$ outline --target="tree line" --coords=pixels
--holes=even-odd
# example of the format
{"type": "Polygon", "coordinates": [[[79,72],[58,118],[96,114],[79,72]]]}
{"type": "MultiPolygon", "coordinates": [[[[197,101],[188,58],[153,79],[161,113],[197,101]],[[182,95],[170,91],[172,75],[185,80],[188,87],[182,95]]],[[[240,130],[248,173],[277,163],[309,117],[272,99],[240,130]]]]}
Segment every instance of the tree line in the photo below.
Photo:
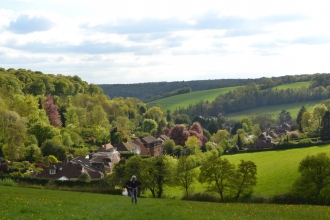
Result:
{"type": "Polygon", "coordinates": [[[191,88],[191,91],[199,91],[212,89],[229,87],[238,86],[243,86],[254,83],[260,85],[261,89],[265,89],[270,88],[277,85],[299,82],[310,81],[313,75],[298,75],[292,76],[286,75],[288,76],[274,77],[268,78],[264,77],[255,79],[250,78],[248,79],[224,79],[202,80],[189,81],[161,82],[138,83],[134,84],[100,84],[99,86],[103,89],[104,93],[111,97],[134,97],[139,99],[145,102],[165,97],[167,97],[169,93],[175,92],[176,90],[181,89],[187,87],[191,88]]]}

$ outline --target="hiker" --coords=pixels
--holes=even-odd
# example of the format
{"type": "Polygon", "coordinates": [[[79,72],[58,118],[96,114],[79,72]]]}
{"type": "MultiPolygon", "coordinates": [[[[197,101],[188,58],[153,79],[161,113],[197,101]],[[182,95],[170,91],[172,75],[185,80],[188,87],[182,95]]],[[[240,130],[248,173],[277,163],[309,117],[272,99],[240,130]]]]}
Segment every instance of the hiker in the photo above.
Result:
{"type": "Polygon", "coordinates": [[[127,182],[126,186],[129,191],[132,198],[132,203],[138,204],[137,203],[138,188],[139,188],[141,184],[137,179],[135,175],[133,175],[130,180],[130,181],[127,182]]]}

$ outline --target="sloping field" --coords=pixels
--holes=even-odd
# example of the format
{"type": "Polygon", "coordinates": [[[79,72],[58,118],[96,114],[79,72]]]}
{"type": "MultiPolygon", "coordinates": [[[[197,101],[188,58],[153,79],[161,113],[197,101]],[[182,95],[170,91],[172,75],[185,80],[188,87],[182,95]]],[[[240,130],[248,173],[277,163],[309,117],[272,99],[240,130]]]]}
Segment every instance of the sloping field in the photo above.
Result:
{"type": "Polygon", "coordinates": [[[289,88],[292,89],[300,88],[306,86],[304,87],[308,87],[310,85],[310,81],[306,81],[308,82],[298,82],[289,84],[279,85],[280,86],[276,86],[272,89],[284,90],[289,88]]]}
{"type": "Polygon", "coordinates": [[[299,176],[298,167],[301,160],[308,155],[315,155],[321,152],[326,152],[330,157],[330,145],[326,145],[322,146],[317,146],[305,148],[283,150],[262,152],[249,153],[223,156],[231,162],[238,164],[242,160],[249,160],[254,162],[257,166],[257,172],[258,182],[255,188],[255,194],[269,196],[281,193],[287,192],[290,188],[296,178],[299,176]]]}
{"type": "Polygon", "coordinates": [[[295,120],[299,111],[303,104],[308,111],[312,111],[313,107],[317,104],[319,104],[323,101],[318,100],[320,101],[313,101],[299,102],[287,104],[277,105],[268,106],[250,109],[243,111],[232,113],[226,114],[225,116],[230,119],[239,120],[243,117],[245,116],[249,116],[259,114],[267,114],[276,117],[280,114],[282,110],[287,110],[285,111],[290,112],[292,118],[295,120]]]}
{"type": "MultiPolygon", "coordinates": [[[[186,108],[187,106],[195,104],[202,100],[211,102],[215,100],[215,98],[221,94],[224,94],[230,91],[234,91],[237,87],[225,87],[227,88],[223,88],[208,90],[198,91],[185,94],[178,95],[160,99],[152,101],[153,102],[147,102],[147,104],[152,105],[160,105],[165,111],[170,109],[172,113],[176,109],[182,108],[186,108]]],[[[288,84],[277,86],[276,86],[272,89],[278,89],[299,88],[305,86],[307,87],[310,83],[311,82],[298,82],[296,83],[288,84]]]]}
{"type": "Polygon", "coordinates": [[[223,88],[208,90],[199,91],[178,95],[169,97],[152,101],[147,103],[149,105],[160,105],[165,111],[170,109],[172,113],[175,109],[184,108],[192,104],[195,104],[202,100],[211,102],[215,100],[215,98],[221,94],[224,94],[230,91],[234,91],[234,90],[239,87],[225,87],[227,88],[223,88]]]}
{"type": "Polygon", "coordinates": [[[0,202],[1,206],[0,211],[0,220],[11,219],[11,220],[36,219],[40,219],[55,220],[59,219],[78,220],[91,220],[95,219],[104,220],[112,219],[121,220],[179,220],[231,219],[262,220],[267,219],[271,220],[286,219],[296,220],[311,219],[323,220],[330,219],[330,209],[326,206],[290,205],[257,204],[223,203],[217,203],[201,202],[166,199],[140,198],[137,205],[131,203],[129,197],[100,194],[85,193],[25,188],[4,186],[0,186],[0,202]]]}

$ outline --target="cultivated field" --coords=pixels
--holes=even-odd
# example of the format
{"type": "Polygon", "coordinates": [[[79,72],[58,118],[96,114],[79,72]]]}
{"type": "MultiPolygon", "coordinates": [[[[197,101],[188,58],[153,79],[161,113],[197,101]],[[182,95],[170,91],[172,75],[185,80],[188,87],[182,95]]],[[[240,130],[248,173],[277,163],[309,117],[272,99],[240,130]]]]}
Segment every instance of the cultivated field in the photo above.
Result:
{"type": "Polygon", "coordinates": [[[330,219],[330,208],[325,206],[295,205],[250,204],[230,203],[217,203],[186,201],[169,199],[140,198],[137,205],[131,203],[129,197],[100,194],[58,191],[4,186],[0,186],[0,220],[10,219],[15,220],[45,219],[50,220],[64,219],[77,220],[106,220],[110,219],[125,220],[146,220],[157,220],[161,219],[168,220],[181,220],[185,219],[189,220],[222,219],[243,219],[250,220],[267,219],[271,220],[288,219],[294,220],[313,219],[321,220],[330,219]]]}

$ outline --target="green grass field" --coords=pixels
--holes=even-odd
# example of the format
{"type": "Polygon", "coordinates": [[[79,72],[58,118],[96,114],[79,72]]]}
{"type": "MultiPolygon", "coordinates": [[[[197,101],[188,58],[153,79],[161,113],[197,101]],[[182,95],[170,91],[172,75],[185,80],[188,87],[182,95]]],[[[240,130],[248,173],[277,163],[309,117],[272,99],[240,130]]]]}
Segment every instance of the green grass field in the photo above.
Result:
{"type": "MultiPolygon", "coordinates": [[[[330,157],[330,145],[325,145],[321,146],[316,146],[312,147],[283,150],[259,152],[230,155],[224,155],[223,157],[228,159],[231,162],[237,164],[242,160],[246,160],[253,161],[257,166],[257,185],[254,189],[254,195],[271,196],[288,192],[293,183],[299,176],[298,167],[301,160],[308,155],[316,155],[317,153],[326,152],[330,157]]],[[[183,190],[178,188],[171,187],[166,189],[164,193],[168,198],[176,197],[181,198],[183,195],[183,190]]],[[[194,193],[206,191],[198,181],[192,185],[194,193]]]]}
{"type": "Polygon", "coordinates": [[[227,88],[223,88],[208,90],[199,91],[178,95],[169,97],[152,101],[147,103],[149,105],[160,105],[165,111],[170,109],[172,113],[175,109],[184,108],[192,104],[195,104],[202,100],[211,102],[215,100],[215,98],[221,94],[224,94],[230,91],[234,91],[237,87],[225,87],[227,88]]]}
{"type": "MultiPolygon", "coordinates": [[[[189,106],[189,105],[193,105],[197,103],[202,100],[211,102],[215,100],[217,96],[221,95],[219,94],[224,94],[230,91],[234,91],[238,86],[236,87],[229,87],[216,89],[199,91],[183,94],[155,100],[151,102],[147,102],[148,105],[160,105],[165,111],[167,110],[171,110],[171,113],[172,112],[177,109],[181,108],[185,108],[189,106]]],[[[306,87],[311,83],[309,82],[296,82],[298,83],[284,84],[286,85],[275,86],[274,89],[278,89],[299,88],[306,86],[306,87]]]]}
{"type": "Polygon", "coordinates": [[[295,119],[302,105],[306,106],[305,107],[308,111],[312,111],[313,107],[317,104],[321,104],[321,101],[308,101],[304,102],[299,102],[287,104],[268,106],[250,109],[243,111],[232,113],[226,114],[225,116],[230,119],[239,120],[243,117],[246,116],[254,115],[259,114],[267,114],[276,117],[280,114],[282,110],[287,110],[285,111],[290,112],[292,118],[295,119]]]}
{"type": "Polygon", "coordinates": [[[289,88],[294,89],[304,87],[304,86],[307,87],[311,84],[310,83],[309,81],[305,82],[298,82],[289,84],[279,85],[281,86],[276,86],[272,89],[284,90],[289,88]]]}
{"type": "Polygon", "coordinates": [[[100,194],[58,191],[4,186],[0,186],[0,220],[29,220],[40,219],[55,220],[59,219],[82,220],[98,219],[102,220],[115,219],[129,220],[130,219],[139,220],[152,219],[177,220],[186,219],[191,220],[220,219],[251,219],[255,220],[262,219],[276,220],[283,219],[312,219],[323,220],[330,218],[330,208],[325,206],[295,205],[252,204],[229,203],[217,203],[186,201],[169,199],[140,198],[137,205],[131,203],[129,197],[100,194]]]}

